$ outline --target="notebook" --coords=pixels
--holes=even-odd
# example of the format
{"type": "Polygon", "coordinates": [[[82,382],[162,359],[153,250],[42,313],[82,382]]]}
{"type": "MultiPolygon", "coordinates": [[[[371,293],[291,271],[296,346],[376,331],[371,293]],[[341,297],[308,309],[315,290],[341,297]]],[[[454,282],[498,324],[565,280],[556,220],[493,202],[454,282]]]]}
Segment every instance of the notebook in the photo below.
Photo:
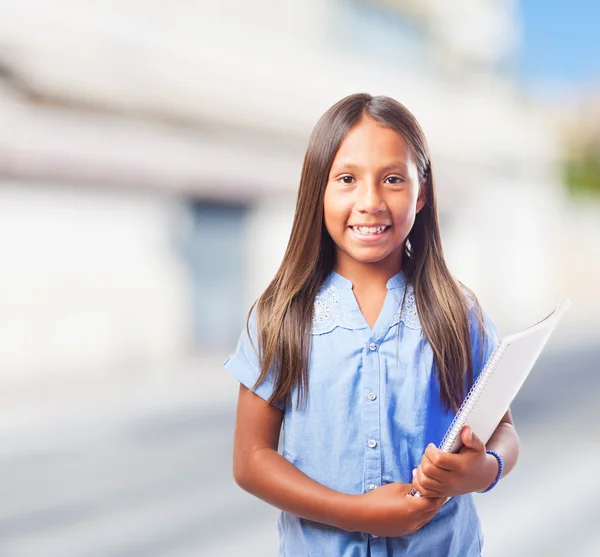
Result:
{"type": "Polygon", "coordinates": [[[531,371],[541,352],[558,322],[571,305],[571,301],[567,299],[542,321],[522,331],[505,337],[499,341],[485,365],[477,380],[469,392],[444,437],[439,447],[443,451],[454,453],[458,452],[462,446],[460,432],[464,426],[470,426],[475,434],[485,443],[487,443],[531,371]]]}
{"type": "MultiPolygon", "coordinates": [[[[542,321],[522,331],[505,337],[499,341],[449,427],[439,446],[443,452],[457,453],[463,445],[459,435],[463,427],[470,426],[475,434],[486,444],[489,440],[528,376],[545,345],[558,322],[571,305],[571,300],[567,299],[542,321]]],[[[414,487],[409,494],[415,497],[421,497],[420,493],[414,487]]]]}

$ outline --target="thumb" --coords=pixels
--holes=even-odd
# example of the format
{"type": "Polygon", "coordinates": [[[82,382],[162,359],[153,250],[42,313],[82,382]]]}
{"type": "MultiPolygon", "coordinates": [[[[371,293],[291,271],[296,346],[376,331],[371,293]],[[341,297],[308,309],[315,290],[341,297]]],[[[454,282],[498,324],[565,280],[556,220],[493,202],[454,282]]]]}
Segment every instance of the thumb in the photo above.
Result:
{"type": "Polygon", "coordinates": [[[469,449],[481,452],[485,452],[485,445],[477,435],[472,431],[471,427],[467,426],[462,429],[461,435],[461,439],[464,445],[469,449]]]}

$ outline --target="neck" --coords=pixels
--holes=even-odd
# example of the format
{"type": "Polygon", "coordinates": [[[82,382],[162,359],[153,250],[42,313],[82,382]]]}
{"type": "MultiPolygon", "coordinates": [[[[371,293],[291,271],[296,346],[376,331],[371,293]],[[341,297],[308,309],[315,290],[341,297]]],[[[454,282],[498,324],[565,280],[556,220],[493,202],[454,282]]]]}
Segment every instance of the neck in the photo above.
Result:
{"type": "Polygon", "coordinates": [[[337,273],[348,279],[352,283],[354,288],[360,290],[366,288],[385,288],[389,279],[402,270],[402,265],[401,258],[397,257],[375,263],[362,263],[350,258],[344,254],[338,254],[337,260],[334,269],[337,273]]]}

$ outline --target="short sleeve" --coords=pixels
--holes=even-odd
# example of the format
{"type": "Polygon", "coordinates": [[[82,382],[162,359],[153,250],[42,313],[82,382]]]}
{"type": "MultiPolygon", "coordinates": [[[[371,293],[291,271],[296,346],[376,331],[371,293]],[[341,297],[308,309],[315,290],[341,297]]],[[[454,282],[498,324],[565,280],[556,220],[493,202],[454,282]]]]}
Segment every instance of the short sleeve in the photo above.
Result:
{"type": "MultiPolygon", "coordinates": [[[[254,309],[250,316],[248,327],[251,336],[248,335],[248,331],[245,326],[237,344],[236,351],[228,357],[222,366],[229,372],[242,384],[266,401],[268,401],[274,390],[274,385],[271,375],[267,376],[263,382],[254,389],[253,388],[260,375],[260,368],[257,350],[258,345],[257,338],[256,315],[256,309],[254,309]]],[[[285,406],[278,403],[274,405],[281,409],[285,406]]]]}

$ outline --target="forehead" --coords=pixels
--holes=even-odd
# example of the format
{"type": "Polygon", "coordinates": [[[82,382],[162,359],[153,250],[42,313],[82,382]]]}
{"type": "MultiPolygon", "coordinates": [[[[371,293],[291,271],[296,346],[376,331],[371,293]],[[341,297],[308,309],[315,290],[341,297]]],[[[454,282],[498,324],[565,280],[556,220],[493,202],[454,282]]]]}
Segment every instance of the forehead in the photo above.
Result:
{"type": "Polygon", "coordinates": [[[341,143],[334,159],[333,165],[349,163],[361,165],[401,163],[408,166],[413,162],[410,146],[403,136],[391,129],[382,125],[370,118],[363,118],[357,125],[353,127],[341,143]]]}

